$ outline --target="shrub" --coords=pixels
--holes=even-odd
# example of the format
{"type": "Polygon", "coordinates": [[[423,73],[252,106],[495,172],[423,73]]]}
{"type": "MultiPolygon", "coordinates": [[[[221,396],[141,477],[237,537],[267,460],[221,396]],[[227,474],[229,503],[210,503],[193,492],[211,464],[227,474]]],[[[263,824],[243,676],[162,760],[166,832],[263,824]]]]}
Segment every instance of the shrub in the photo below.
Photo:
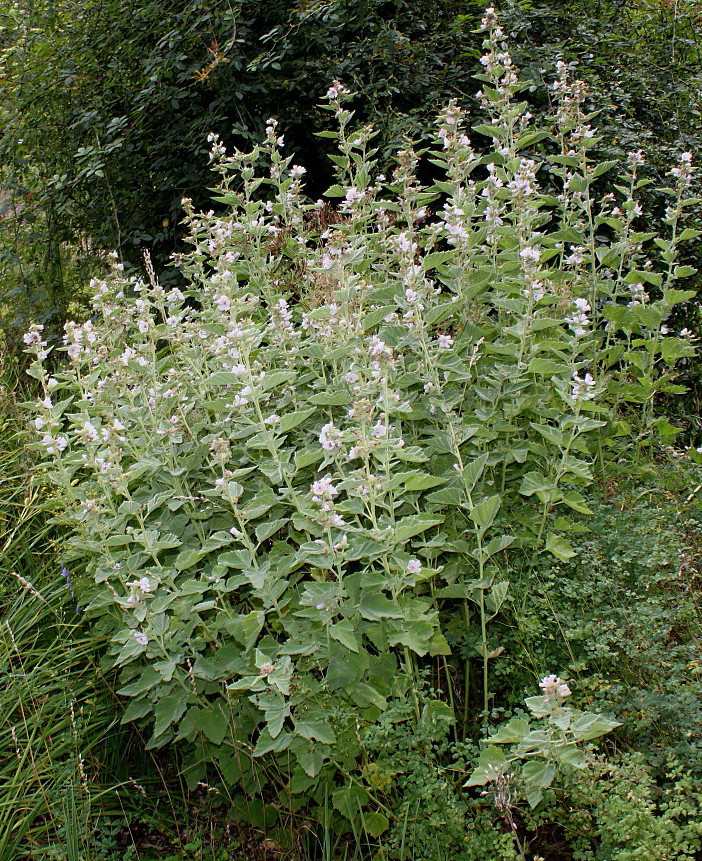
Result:
{"type": "Polygon", "coordinates": [[[347,90],[336,82],[327,94],[336,121],[338,183],[327,191],[340,205],[304,200],[301,168],[282,155],[283,138],[270,120],[264,146],[230,155],[213,135],[212,160],[222,179],[215,200],[230,207],[228,215],[198,214],[184,202],[192,250],[176,260],[190,287],[184,292],[120,275],[94,283],[93,319],[66,327],[67,368],[51,377],[40,363],[48,351],[37,326],[25,338],[38,358],[30,371],[46,389],[35,419],[50,478],[61,489],[74,553],[86,559],[92,581],[80,600],[109,640],[111,661],[121,669],[122,695],[131,699],[124,720],[153,723],[151,746],[190,742],[190,781],[201,780],[212,763],[226,784],[271,801],[280,793],[293,811],[314,793],[371,835],[383,832],[391,814],[356,771],[364,734],[395,699],[408,697],[415,719],[474,736],[493,704],[489,665],[501,652],[489,626],[508,598],[512,560],[573,557],[568,535],[588,508],[581,491],[610,457],[622,458],[656,432],[668,441],[676,430],[654,412],[657,394],[676,391],[674,364],[694,351],[687,339],[665,331],[668,312],[693,295],[676,287],[691,272],[677,263],[678,246],[697,233],[680,227],[692,170],[688,153],[674,171],[666,239],[644,232],[638,199],[640,153],[631,153],[623,179],[600,201],[591,186],[616,165],[591,163],[588,153],[595,135],[582,111],[582,86],[562,74],[555,85],[557,137],[532,127],[501,30],[488,15],[483,100],[494,121],[477,129],[493,138],[494,152],[477,157],[463,129],[466,114],[453,103],[442,112],[431,160],[443,177],[427,188],[415,178],[419,154],[405,149],[391,178],[375,175],[371,128],[352,129],[347,90]],[[430,664],[449,670],[439,675],[449,706],[438,693],[425,716],[416,688],[419,670],[430,664]],[[548,166],[563,188],[559,197],[541,192],[537,174],[548,166]],[[556,152],[537,162],[533,147],[546,139],[556,152]],[[256,173],[262,156],[271,164],[267,174],[256,173]],[[463,681],[454,689],[447,680],[458,670],[463,681]]]}

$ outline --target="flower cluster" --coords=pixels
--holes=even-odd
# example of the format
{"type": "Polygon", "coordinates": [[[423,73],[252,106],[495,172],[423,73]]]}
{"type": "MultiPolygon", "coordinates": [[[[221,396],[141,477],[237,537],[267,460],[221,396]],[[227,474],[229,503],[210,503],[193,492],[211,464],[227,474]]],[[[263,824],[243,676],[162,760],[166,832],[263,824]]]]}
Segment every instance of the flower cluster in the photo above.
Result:
{"type": "Polygon", "coordinates": [[[545,677],[539,682],[539,687],[543,690],[544,698],[547,702],[561,702],[571,695],[571,691],[568,685],[559,677],[555,675],[550,675],[545,677]]]}

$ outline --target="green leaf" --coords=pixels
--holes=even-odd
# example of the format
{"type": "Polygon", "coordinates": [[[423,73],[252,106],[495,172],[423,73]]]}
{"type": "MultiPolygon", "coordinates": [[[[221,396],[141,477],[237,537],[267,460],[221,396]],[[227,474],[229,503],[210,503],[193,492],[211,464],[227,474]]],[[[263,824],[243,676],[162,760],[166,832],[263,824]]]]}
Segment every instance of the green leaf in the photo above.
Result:
{"type": "Polygon", "coordinates": [[[486,605],[488,610],[494,615],[498,613],[508,594],[509,584],[508,580],[503,580],[496,583],[492,586],[489,593],[486,598],[486,605]]]}
{"type": "Polygon", "coordinates": [[[556,768],[554,764],[546,761],[532,761],[525,764],[522,769],[522,776],[526,783],[531,786],[536,786],[542,789],[547,788],[550,786],[556,774],[556,768]]]}
{"type": "Polygon", "coordinates": [[[487,530],[492,524],[501,506],[501,495],[495,494],[473,507],[470,511],[470,519],[483,531],[487,530]]]}
{"type": "Polygon", "coordinates": [[[674,337],[667,337],[662,340],[660,345],[662,358],[667,363],[671,363],[681,358],[695,355],[695,349],[692,345],[684,343],[682,340],[674,337]]]}
{"type": "Polygon", "coordinates": [[[618,161],[605,161],[598,164],[594,169],[592,173],[592,178],[597,178],[610,170],[618,165],[618,161]]]}
{"type": "Polygon", "coordinates": [[[350,692],[354,685],[360,680],[368,666],[368,654],[361,648],[358,653],[353,653],[338,643],[334,642],[330,646],[329,665],[327,669],[326,678],[327,685],[330,690],[346,689],[350,692]]]}
{"type": "Polygon", "coordinates": [[[280,530],[289,522],[288,518],[284,518],[260,523],[255,529],[256,537],[259,543],[262,543],[280,530]]]}
{"type": "Polygon", "coordinates": [[[500,727],[496,733],[490,736],[487,740],[489,743],[500,744],[521,742],[524,737],[530,732],[529,721],[522,718],[514,718],[500,727]]]}
{"type": "Polygon", "coordinates": [[[220,707],[216,705],[211,705],[210,707],[198,709],[189,709],[188,716],[197,730],[201,732],[212,742],[217,745],[221,744],[227,735],[229,728],[227,720],[222,712],[220,707]]]}
{"type": "Polygon", "coordinates": [[[565,375],[569,376],[569,368],[566,364],[556,362],[542,358],[536,357],[531,360],[527,370],[528,372],[547,376],[561,376],[565,375]]]}
{"type": "Polygon", "coordinates": [[[590,741],[600,737],[608,733],[622,723],[610,720],[598,714],[590,713],[578,713],[573,715],[571,722],[570,728],[575,739],[579,741],[590,741]]]}
{"type": "Polygon", "coordinates": [[[295,720],[295,732],[302,737],[306,739],[312,739],[325,744],[331,745],[336,743],[336,737],[334,732],[330,725],[324,720],[315,720],[307,718],[303,720],[295,720]]]}
{"type": "Polygon", "coordinates": [[[366,790],[358,786],[351,786],[340,789],[333,793],[332,798],[334,808],[338,810],[341,814],[351,821],[357,821],[361,812],[368,799],[368,794],[366,790]]]}
{"type": "Polygon", "coordinates": [[[514,536],[502,535],[491,540],[485,548],[484,551],[486,558],[489,558],[500,552],[510,546],[515,540],[514,536]]]}
{"type": "Polygon", "coordinates": [[[471,493],[484,470],[489,458],[489,454],[485,453],[479,455],[464,468],[463,473],[463,479],[467,493],[471,493]]]}
{"type": "Polygon", "coordinates": [[[279,423],[276,428],[276,433],[286,433],[296,427],[317,412],[317,410],[313,408],[288,413],[282,416],[279,423]]]}
{"type": "Polygon", "coordinates": [[[403,614],[397,604],[381,593],[372,591],[364,591],[358,606],[359,611],[362,617],[366,619],[375,621],[387,618],[402,618],[403,614]]]}
{"type": "Polygon", "coordinates": [[[524,475],[519,489],[519,493],[527,497],[535,494],[544,493],[550,493],[557,490],[556,485],[547,477],[541,473],[533,471],[524,475]]]}
{"type": "Polygon", "coordinates": [[[256,610],[245,614],[241,614],[228,618],[222,623],[222,627],[226,632],[230,634],[248,651],[252,649],[257,640],[265,622],[266,617],[264,612],[260,610],[256,610]]]}
{"type": "Polygon", "coordinates": [[[146,667],[137,679],[124,686],[117,691],[119,695],[131,697],[136,696],[152,688],[163,680],[161,674],[157,672],[151,667],[146,667]]]}
{"type": "Polygon", "coordinates": [[[405,478],[405,490],[412,491],[424,490],[445,483],[448,479],[431,475],[427,473],[415,473],[405,478]]]}
{"type": "Polygon", "coordinates": [[[587,759],[583,751],[573,743],[571,743],[555,749],[555,753],[559,760],[561,762],[577,769],[582,769],[587,767],[587,759]]]}
{"type": "Polygon", "coordinates": [[[351,397],[346,391],[328,391],[313,395],[307,398],[309,402],[317,405],[324,406],[346,405],[351,403],[351,397]]]}
{"type": "Polygon", "coordinates": [[[329,627],[329,632],[331,637],[339,642],[351,651],[356,653],[360,650],[355,630],[351,621],[347,619],[343,619],[329,627]]]}
{"type": "Polygon", "coordinates": [[[392,538],[394,544],[403,544],[413,537],[429,529],[442,523],[444,519],[443,517],[432,517],[425,515],[410,515],[400,520],[395,527],[392,538]]]}
{"type": "Polygon", "coordinates": [[[483,786],[489,782],[493,777],[496,770],[502,770],[509,765],[509,761],[503,752],[499,747],[489,746],[481,752],[476,766],[465,785],[466,787],[475,786],[483,786]]]}
{"type": "Polygon", "coordinates": [[[674,268],[674,277],[677,279],[690,277],[696,274],[698,270],[694,267],[687,265],[679,265],[674,268]]]}
{"type": "Polygon", "coordinates": [[[130,702],[121,719],[120,723],[123,725],[127,723],[141,718],[151,713],[154,705],[147,699],[139,699],[130,702]]]}
{"type": "Polygon", "coordinates": [[[253,753],[253,757],[259,757],[272,752],[280,752],[287,749],[290,745],[292,736],[289,732],[285,731],[273,738],[265,726],[261,732],[253,753]]]}
{"type": "Polygon", "coordinates": [[[546,540],[545,549],[563,562],[567,562],[576,555],[576,552],[564,537],[553,533],[549,533],[546,540]]]}
{"type": "Polygon", "coordinates": [[[294,739],[290,746],[293,751],[300,766],[307,775],[312,778],[316,777],[319,773],[327,757],[326,752],[317,745],[300,743],[300,739],[294,739]]]}
{"type": "Polygon", "coordinates": [[[448,733],[450,728],[456,721],[453,711],[448,704],[440,700],[432,700],[424,706],[419,724],[419,728],[431,738],[437,740],[445,737],[448,733]]]}
{"type": "Polygon", "coordinates": [[[362,817],[362,826],[369,835],[375,838],[380,837],[389,827],[389,822],[386,816],[379,812],[365,812],[362,817]]]}
{"type": "Polygon", "coordinates": [[[187,703],[186,699],[181,692],[166,696],[159,699],[154,708],[155,722],[153,733],[153,739],[157,739],[161,735],[175,722],[181,718],[186,709],[187,703]]]}

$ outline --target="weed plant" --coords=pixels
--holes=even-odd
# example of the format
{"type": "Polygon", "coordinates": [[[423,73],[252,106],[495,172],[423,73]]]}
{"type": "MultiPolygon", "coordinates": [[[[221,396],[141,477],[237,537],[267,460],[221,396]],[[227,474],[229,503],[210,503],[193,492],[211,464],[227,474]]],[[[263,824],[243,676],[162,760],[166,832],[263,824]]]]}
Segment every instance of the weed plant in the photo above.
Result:
{"type": "MultiPolygon", "coordinates": [[[[500,625],[510,601],[523,600],[533,573],[573,560],[595,475],[638,459],[653,440],[673,441],[677,430],[655,408],[660,393],[676,394],[676,364],[693,354],[689,334],[668,331],[670,311],[695,294],[679,288],[693,270],[678,263],[679,245],[699,234],[682,226],[693,170],[688,152],[671,171],[666,237],[647,232],[639,197],[641,152],[633,152],[606,196],[595,195],[601,178],[619,166],[589,158],[596,135],[584,111],[585,87],[559,66],[552,131],[533,127],[499,23],[487,10],[482,99],[493,121],[474,130],[492,140],[493,152],[478,157],[465,132],[466,114],[453,103],[443,110],[430,159],[442,176],[428,188],[415,177],[420,154],[406,148],[391,178],[375,175],[371,128],[352,129],[348,90],[336,82],[326,96],[336,122],[338,182],[326,192],[339,206],[303,198],[303,169],[282,154],[284,140],[272,119],[262,147],[229,155],[213,135],[212,162],[221,179],[215,200],[230,207],[229,214],[197,213],[184,201],[192,250],[176,261],[190,286],[185,292],[121,275],[94,282],[93,318],[65,328],[66,369],[51,375],[43,364],[50,351],[39,325],[26,333],[34,377],[44,389],[34,420],[48,480],[58,487],[73,554],[88,565],[76,591],[121,676],[120,694],[130,700],[123,721],[151,726],[150,748],[184,745],[189,785],[214,784],[234,810],[263,826],[313,819],[371,842],[398,827],[398,813],[364,770],[364,745],[394,708],[408,709],[407,725],[420,736],[474,745],[500,717],[495,668],[525,656],[504,652],[500,625]],[[547,169],[562,189],[558,196],[542,191],[538,175],[547,169]],[[435,674],[428,700],[421,684],[426,672],[435,674]]],[[[526,854],[511,798],[539,807],[556,784],[587,764],[587,745],[616,724],[568,705],[571,689],[540,656],[530,666],[517,700],[541,684],[527,711],[502,724],[464,771],[504,814],[512,853],[526,854]]]]}

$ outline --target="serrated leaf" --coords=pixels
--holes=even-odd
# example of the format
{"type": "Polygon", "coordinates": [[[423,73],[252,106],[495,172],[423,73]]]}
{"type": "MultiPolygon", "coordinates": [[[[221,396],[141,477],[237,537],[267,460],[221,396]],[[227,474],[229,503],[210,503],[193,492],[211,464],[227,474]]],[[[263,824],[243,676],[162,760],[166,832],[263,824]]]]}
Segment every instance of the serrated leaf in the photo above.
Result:
{"type": "Polygon", "coordinates": [[[525,496],[529,496],[543,492],[551,492],[557,489],[555,484],[547,477],[541,473],[533,471],[524,475],[519,489],[519,493],[525,496]]]}
{"type": "Polygon", "coordinates": [[[313,739],[321,743],[331,745],[336,743],[336,737],[334,732],[330,725],[325,721],[306,718],[302,720],[295,720],[295,732],[302,737],[309,740],[313,739]]]}
{"type": "Polygon", "coordinates": [[[228,733],[229,727],[226,719],[220,708],[216,704],[206,708],[196,709],[189,709],[188,716],[196,729],[203,733],[210,741],[217,745],[221,744],[228,733]]]}
{"type": "Polygon", "coordinates": [[[309,409],[301,410],[286,414],[282,416],[276,430],[279,433],[286,433],[296,427],[317,412],[313,407],[309,409]]]}
{"type": "Polygon", "coordinates": [[[400,520],[395,526],[392,538],[395,544],[403,544],[413,537],[435,526],[440,525],[445,518],[441,517],[422,515],[410,515],[400,520]]]}
{"type": "Polygon", "coordinates": [[[598,714],[588,713],[580,713],[573,716],[570,727],[575,739],[579,741],[590,741],[602,736],[621,725],[620,722],[610,720],[598,714]]]}
{"type": "Polygon", "coordinates": [[[437,486],[446,482],[446,478],[434,476],[427,473],[414,473],[406,478],[404,484],[406,490],[411,491],[423,490],[437,486]]]}
{"type": "Polygon", "coordinates": [[[478,526],[481,531],[486,531],[492,524],[501,506],[501,496],[498,494],[489,497],[471,509],[469,515],[471,520],[478,526]]]}
{"type": "Polygon", "coordinates": [[[329,632],[331,637],[339,642],[351,651],[356,653],[360,650],[355,630],[351,621],[347,619],[343,619],[329,627],[329,632]]]}
{"type": "Polygon", "coordinates": [[[265,726],[260,735],[253,753],[253,757],[259,757],[272,752],[280,752],[287,749],[290,745],[292,737],[291,732],[283,731],[274,739],[265,726]]]}
{"type": "Polygon", "coordinates": [[[679,265],[674,268],[674,277],[677,279],[690,277],[696,274],[698,270],[695,267],[687,265],[679,265]]]}
{"type": "Polygon", "coordinates": [[[482,786],[486,784],[493,778],[495,771],[504,769],[508,764],[508,759],[499,747],[489,746],[484,749],[480,754],[477,764],[464,786],[468,787],[473,786],[482,786]]]}
{"type": "Polygon", "coordinates": [[[316,777],[323,765],[327,755],[325,751],[317,745],[300,743],[299,739],[295,739],[290,746],[294,753],[300,766],[308,776],[312,778],[316,777]]]}
{"type": "Polygon", "coordinates": [[[341,814],[351,821],[356,821],[368,799],[368,794],[366,790],[359,786],[352,786],[340,789],[333,793],[332,797],[333,805],[341,814]]]}
{"type": "Polygon", "coordinates": [[[566,562],[575,556],[576,552],[564,537],[553,533],[549,533],[546,540],[545,549],[561,561],[566,562]]]}
{"type": "Polygon", "coordinates": [[[597,178],[610,170],[618,165],[618,161],[605,161],[598,164],[594,169],[592,174],[593,178],[597,178]]]}
{"type": "Polygon", "coordinates": [[[324,406],[346,405],[351,403],[351,397],[346,391],[327,391],[318,393],[307,398],[309,402],[317,405],[324,406]]]}
{"type": "Polygon", "coordinates": [[[500,727],[497,732],[489,737],[486,741],[492,744],[508,744],[521,742],[524,737],[529,733],[530,729],[528,720],[521,718],[514,718],[500,727]]]}
{"type": "Polygon", "coordinates": [[[389,822],[386,816],[379,812],[374,811],[372,812],[365,812],[362,817],[362,826],[369,835],[375,838],[379,837],[389,828],[389,822]]]}
{"type": "Polygon", "coordinates": [[[358,609],[362,617],[366,619],[375,621],[387,618],[402,618],[403,614],[397,604],[381,593],[375,592],[367,591],[362,594],[358,609]]]}
{"type": "Polygon", "coordinates": [[[536,786],[542,789],[547,788],[551,785],[556,774],[556,768],[554,764],[550,762],[539,761],[533,761],[525,764],[522,769],[522,776],[526,783],[532,786],[536,786]]]}

